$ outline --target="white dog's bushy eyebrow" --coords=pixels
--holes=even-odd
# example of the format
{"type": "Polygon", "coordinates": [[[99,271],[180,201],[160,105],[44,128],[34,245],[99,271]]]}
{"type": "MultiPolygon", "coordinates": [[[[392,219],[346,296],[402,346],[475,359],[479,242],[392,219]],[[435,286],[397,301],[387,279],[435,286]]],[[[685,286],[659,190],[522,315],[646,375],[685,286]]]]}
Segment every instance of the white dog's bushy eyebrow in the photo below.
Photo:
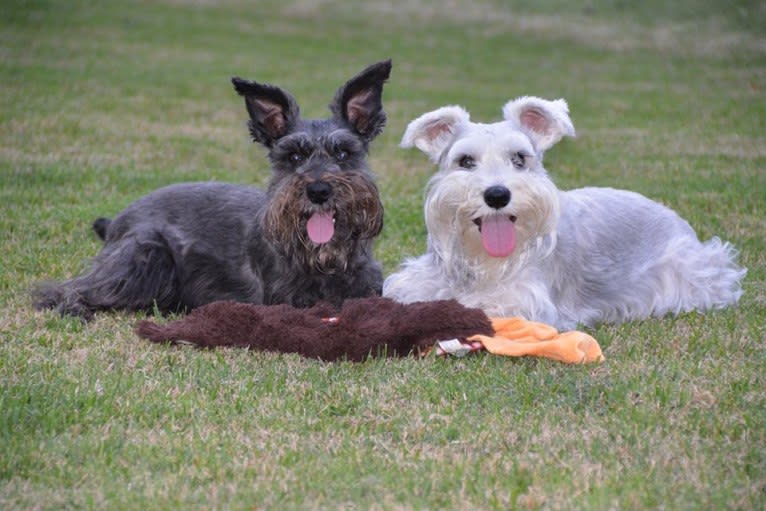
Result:
{"type": "Polygon", "coordinates": [[[533,161],[536,154],[535,149],[526,134],[519,131],[505,123],[496,123],[491,125],[472,124],[465,129],[462,137],[457,139],[444,156],[444,163],[453,164],[463,156],[470,156],[479,162],[484,161],[489,164],[493,160],[501,161],[508,164],[512,164],[514,155],[518,153],[522,153],[527,164],[533,161]]]}
{"type": "Polygon", "coordinates": [[[462,139],[455,142],[455,144],[449,149],[448,158],[453,159],[462,156],[471,156],[477,158],[481,157],[483,150],[485,144],[478,140],[468,139],[462,139]]]}

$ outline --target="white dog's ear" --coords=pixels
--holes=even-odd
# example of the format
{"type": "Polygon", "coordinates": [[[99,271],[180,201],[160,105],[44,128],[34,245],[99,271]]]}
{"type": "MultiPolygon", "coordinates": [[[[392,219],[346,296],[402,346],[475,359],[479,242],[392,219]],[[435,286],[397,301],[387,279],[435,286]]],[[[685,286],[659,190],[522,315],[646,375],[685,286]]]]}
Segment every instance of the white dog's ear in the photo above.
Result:
{"type": "Polygon", "coordinates": [[[433,162],[437,163],[443,151],[459,133],[462,127],[470,123],[470,116],[468,112],[459,106],[446,106],[425,114],[410,122],[404,134],[400,145],[404,148],[416,147],[428,155],[433,162]]]}
{"type": "Polygon", "coordinates": [[[514,124],[528,133],[537,150],[543,152],[553,146],[564,136],[575,137],[575,131],[569,115],[568,105],[564,99],[550,101],[535,97],[525,96],[509,102],[503,108],[504,119],[514,124]]]}

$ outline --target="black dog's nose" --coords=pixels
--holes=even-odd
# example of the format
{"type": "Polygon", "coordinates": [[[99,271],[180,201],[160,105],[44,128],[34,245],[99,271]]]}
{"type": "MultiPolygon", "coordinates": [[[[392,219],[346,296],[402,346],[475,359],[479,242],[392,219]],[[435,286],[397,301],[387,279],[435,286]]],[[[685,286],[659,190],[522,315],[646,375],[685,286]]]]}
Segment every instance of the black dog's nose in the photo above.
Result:
{"type": "Polygon", "coordinates": [[[487,205],[495,209],[499,209],[504,207],[511,201],[511,193],[509,189],[504,186],[497,185],[487,188],[484,192],[484,200],[487,205]]]}
{"type": "Polygon", "coordinates": [[[332,188],[330,184],[322,181],[315,181],[307,184],[306,191],[307,195],[310,201],[315,204],[323,204],[329,199],[332,194],[332,188]]]}

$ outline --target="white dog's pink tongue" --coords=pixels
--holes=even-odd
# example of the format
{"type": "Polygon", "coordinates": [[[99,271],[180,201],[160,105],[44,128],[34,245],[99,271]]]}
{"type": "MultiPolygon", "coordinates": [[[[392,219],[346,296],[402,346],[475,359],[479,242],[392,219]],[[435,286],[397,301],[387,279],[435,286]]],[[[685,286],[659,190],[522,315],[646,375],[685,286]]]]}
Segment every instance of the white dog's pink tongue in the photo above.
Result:
{"type": "Polygon", "coordinates": [[[332,212],[315,212],[309,219],[306,226],[309,237],[315,244],[323,244],[328,242],[332,237],[334,233],[334,224],[332,212]]]}
{"type": "Polygon", "coordinates": [[[515,228],[513,223],[509,217],[501,215],[490,215],[483,218],[481,224],[481,233],[482,243],[485,250],[491,257],[507,257],[513,252],[516,243],[515,228]]]}

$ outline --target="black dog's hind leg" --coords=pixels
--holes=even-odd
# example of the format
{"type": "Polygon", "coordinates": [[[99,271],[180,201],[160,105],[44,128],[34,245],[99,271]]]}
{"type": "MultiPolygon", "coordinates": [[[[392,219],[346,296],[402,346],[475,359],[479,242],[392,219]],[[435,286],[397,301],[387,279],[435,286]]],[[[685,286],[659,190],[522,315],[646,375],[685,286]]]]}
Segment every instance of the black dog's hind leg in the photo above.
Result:
{"type": "Polygon", "coordinates": [[[162,235],[156,232],[145,232],[129,236],[106,244],[93,261],[91,268],[84,274],[68,281],[41,284],[34,292],[35,307],[39,309],[54,309],[61,313],[90,319],[95,311],[112,309],[147,310],[155,306],[162,311],[173,311],[183,307],[179,302],[179,270],[174,259],[172,250],[162,235]]]}

